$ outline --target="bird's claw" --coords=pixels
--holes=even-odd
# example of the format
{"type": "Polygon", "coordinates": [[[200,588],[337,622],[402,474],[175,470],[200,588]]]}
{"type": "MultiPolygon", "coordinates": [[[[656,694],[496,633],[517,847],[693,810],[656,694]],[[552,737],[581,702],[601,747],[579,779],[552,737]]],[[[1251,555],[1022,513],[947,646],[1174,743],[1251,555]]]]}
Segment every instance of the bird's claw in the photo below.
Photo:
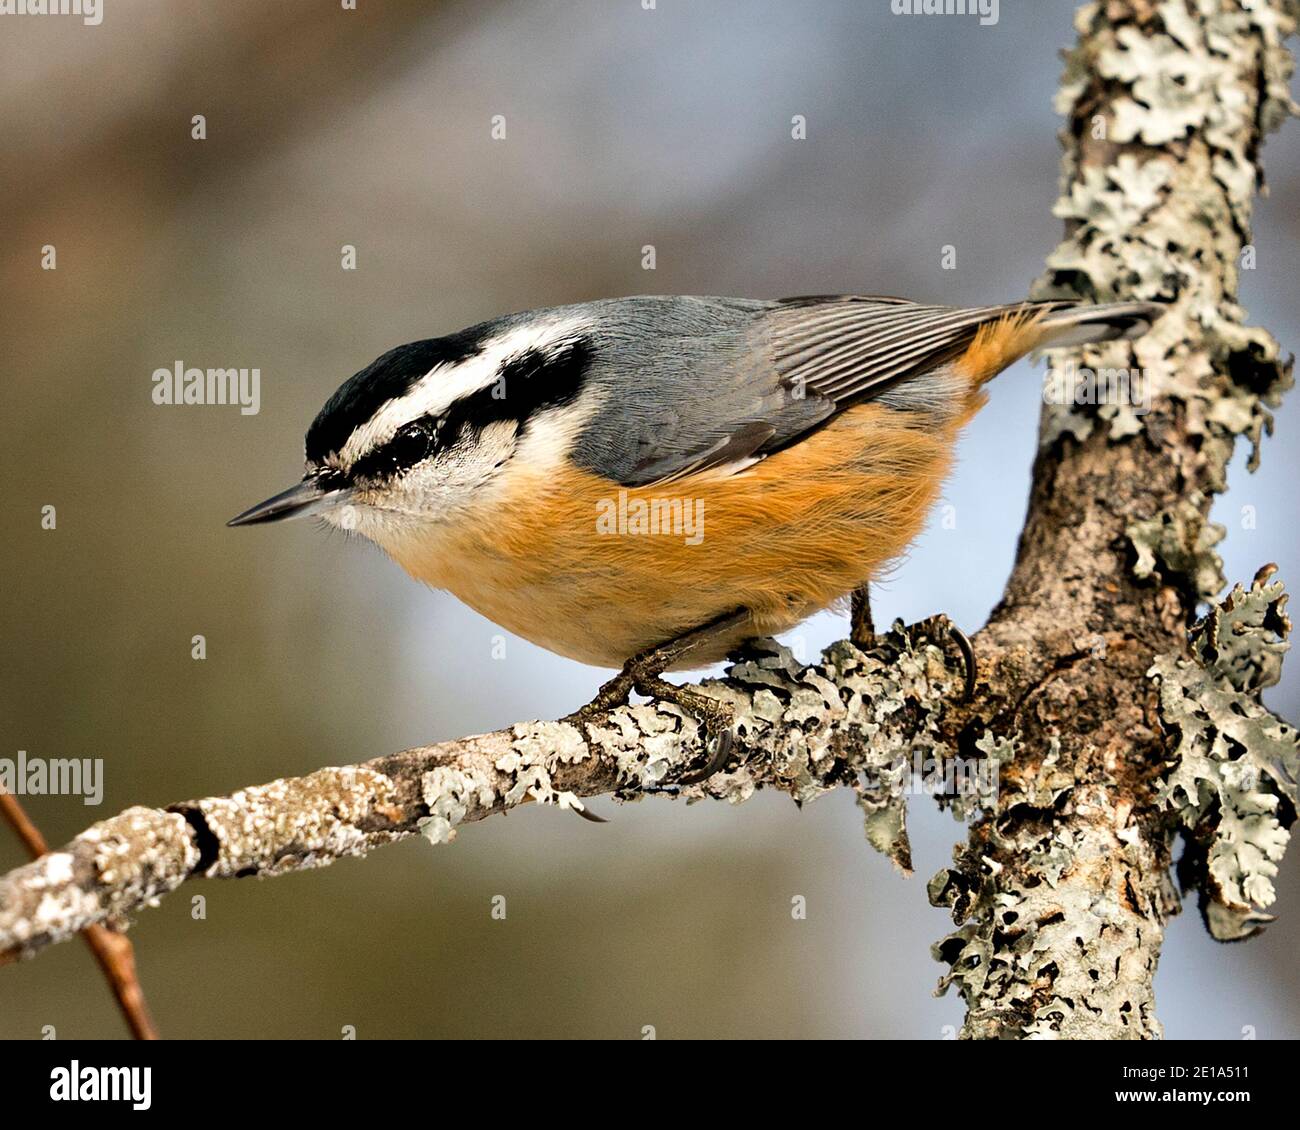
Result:
{"type": "Polygon", "coordinates": [[[603,824],[610,822],[605,818],[600,816],[585,805],[580,808],[576,807],[572,809],[583,819],[593,823],[603,824]]]}
{"type": "Polygon", "coordinates": [[[964,669],[964,684],[962,700],[969,701],[973,698],[978,676],[978,665],[973,645],[969,637],[945,614],[939,613],[920,622],[913,627],[913,638],[926,637],[940,644],[949,640],[955,644],[962,657],[964,669]]]}
{"type": "Polygon", "coordinates": [[[711,730],[705,725],[705,748],[707,759],[702,767],[682,775],[678,779],[680,784],[689,786],[702,783],[724,769],[730,757],[734,744],[734,731],[729,725],[723,729],[711,730]]]}

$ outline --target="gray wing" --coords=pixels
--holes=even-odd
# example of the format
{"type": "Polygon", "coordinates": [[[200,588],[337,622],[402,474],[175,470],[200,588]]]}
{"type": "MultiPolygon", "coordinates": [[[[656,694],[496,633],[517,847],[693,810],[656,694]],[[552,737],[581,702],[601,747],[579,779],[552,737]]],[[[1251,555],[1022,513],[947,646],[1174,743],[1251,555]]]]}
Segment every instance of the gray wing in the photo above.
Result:
{"type": "Polygon", "coordinates": [[[981,326],[1022,305],[964,309],[921,305],[893,297],[821,296],[767,302],[726,298],[644,297],[597,302],[590,381],[603,400],[579,441],[574,459],[582,465],[628,487],[660,483],[714,468],[738,470],[803,438],[839,412],[939,366],[964,352],[981,326]]]}

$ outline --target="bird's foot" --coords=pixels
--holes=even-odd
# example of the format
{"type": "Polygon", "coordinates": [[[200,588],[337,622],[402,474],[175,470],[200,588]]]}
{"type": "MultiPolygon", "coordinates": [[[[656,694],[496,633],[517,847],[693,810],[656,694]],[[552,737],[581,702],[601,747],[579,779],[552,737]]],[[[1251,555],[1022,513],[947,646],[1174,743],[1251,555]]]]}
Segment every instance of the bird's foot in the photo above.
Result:
{"type": "Polygon", "coordinates": [[[851,594],[850,641],[859,649],[865,651],[874,647],[877,641],[870,602],[869,584],[863,584],[851,594]]]}
{"type": "Polygon", "coordinates": [[[590,702],[562,720],[577,723],[588,722],[620,706],[626,705],[633,690],[645,696],[673,703],[699,723],[705,734],[705,746],[708,758],[705,765],[680,779],[682,784],[698,784],[724,768],[734,745],[733,713],[727,704],[691,688],[676,685],[662,678],[663,672],[688,657],[691,651],[721,634],[730,632],[747,618],[748,612],[741,609],[718,618],[677,638],[629,659],[620,672],[604,684],[590,702]]]}
{"type": "Polygon", "coordinates": [[[620,672],[601,686],[591,701],[570,714],[562,718],[563,722],[578,723],[590,721],[628,703],[632,691],[635,687],[637,678],[634,665],[640,657],[635,657],[628,661],[620,672]]]}
{"type": "Polygon", "coordinates": [[[678,782],[683,785],[700,784],[725,768],[734,745],[733,712],[728,704],[694,689],[673,684],[656,675],[638,682],[636,690],[643,695],[672,703],[696,720],[702,730],[706,760],[701,767],[679,777],[678,782]]]}
{"type": "MultiPolygon", "coordinates": [[[[946,614],[938,613],[906,629],[910,640],[914,643],[921,639],[927,639],[941,646],[950,641],[955,644],[962,657],[965,674],[963,700],[968,701],[973,697],[978,673],[976,657],[970,639],[946,614]]],[[[876,635],[870,603],[869,584],[862,584],[852,595],[850,633],[850,641],[861,650],[866,651],[875,647],[879,639],[876,635]]]]}
{"type": "Polygon", "coordinates": [[[963,701],[969,701],[974,695],[978,673],[977,660],[973,646],[968,636],[952,622],[946,614],[938,613],[907,628],[910,640],[914,643],[921,639],[927,639],[941,646],[951,641],[960,653],[963,663],[965,676],[964,682],[963,701]]]}
{"type": "Polygon", "coordinates": [[[679,686],[662,678],[661,655],[657,652],[647,652],[630,660],[616,676],[604,684],[590,702],[562,720],[582,724],[628,703],[632,690],[647,697],[674,704],[697,721],[704,732],[707,761],[701,768],[681,777],[680,784],[690,785],[702,782],[724,768],[734,745],[732,709],[726,703],[688,687],[679,686]]]}

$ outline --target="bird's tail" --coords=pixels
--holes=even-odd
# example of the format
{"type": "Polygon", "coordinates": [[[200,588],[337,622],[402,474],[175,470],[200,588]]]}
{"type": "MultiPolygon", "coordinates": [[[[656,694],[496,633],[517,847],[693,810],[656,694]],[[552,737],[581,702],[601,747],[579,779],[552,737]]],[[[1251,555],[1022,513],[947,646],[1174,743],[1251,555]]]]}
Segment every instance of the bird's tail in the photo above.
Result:
{"type": "Polygon", "coordinates": [[[1160,303],[1136,301],[1088,305],[1063,301],[1025,302],[982,325],[958,364],[978,383],[982,384],[1022,357],[1036,350],[1074,347],[1116,340],[1130,340],[1144,335],[1167,307],[1160,303]]]}
{"type": "Polygon", "coordinates": [[[1133,301],[1090,305],[1072,305],[1050,310],[1035,323],[1042,339],[1033,347],[1037,349],[1072,347],[1114,340],[1130,340],[1143,335],[1166,309],[1166,305],[1150,302],[1133,301]]]}

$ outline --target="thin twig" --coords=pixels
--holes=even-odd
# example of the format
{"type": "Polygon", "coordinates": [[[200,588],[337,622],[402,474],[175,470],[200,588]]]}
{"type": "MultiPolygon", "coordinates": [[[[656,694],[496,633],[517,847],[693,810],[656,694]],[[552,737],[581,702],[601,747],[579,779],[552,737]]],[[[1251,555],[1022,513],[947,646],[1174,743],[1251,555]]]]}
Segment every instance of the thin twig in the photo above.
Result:
{"type": "MultiPolygon", "coordinates": [[[[92,923],[83,930],[82,934],[106,977],[135,1039],[142,1040],[157,1040],[159,1034],[150,1013],[138,978],[132,942],[123,934],[109,927],[92,923]]],[[[48,846],[41,832],[28,816],[15,796],[0,789],[0,809],[34,859],[47,854],[48,846]]]]}

